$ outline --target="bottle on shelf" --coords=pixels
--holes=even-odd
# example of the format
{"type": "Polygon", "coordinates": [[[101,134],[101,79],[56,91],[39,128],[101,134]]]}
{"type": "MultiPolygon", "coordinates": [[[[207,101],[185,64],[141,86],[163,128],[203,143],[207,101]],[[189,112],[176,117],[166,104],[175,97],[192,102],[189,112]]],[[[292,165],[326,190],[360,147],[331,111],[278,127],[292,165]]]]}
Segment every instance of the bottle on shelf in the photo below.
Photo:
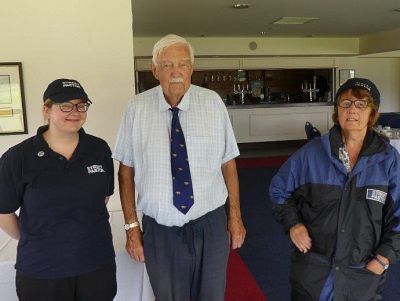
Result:
{"type": "Polygon", "coordinates": [[[237,88],[236,89],[236,84],[234,84],[233,89],[233,104],[240,104],[241,100],[241,97],[240,86],[241,85],[237,84],[237,88]]]}
{"type": "Polygon", "coordinates": [[[208,76],[209,75],[205,74],[203,80],[202,87],[207,88],[209,88],[208,80],[208,76]]]}
{"type": "Polygon", "coordinates": [[[262,87],[261,86],[259,98],[260,99],[260,103],[264,102],[265,95],[264,94],[264,88],[262,87]]]}
{"type": "Polygon", "coordinates": [[[244,98],[245,96],[245,102],[251,103],[252,102],[253,102],[252,90],[249,88],[249,84],[247,82],[246,87],[245,94],[244,98]]]}

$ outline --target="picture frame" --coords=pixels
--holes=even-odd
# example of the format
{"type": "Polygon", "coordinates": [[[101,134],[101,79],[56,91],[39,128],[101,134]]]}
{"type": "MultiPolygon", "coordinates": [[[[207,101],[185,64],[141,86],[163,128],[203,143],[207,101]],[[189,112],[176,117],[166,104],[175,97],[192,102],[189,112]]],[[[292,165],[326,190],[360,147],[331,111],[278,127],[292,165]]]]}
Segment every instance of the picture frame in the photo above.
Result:
{"type": "Polygon", "coordinates": [[[355,69],[340,69],[339,72],[339,86],[340,86],[348,80],[348,79],[356,77],[355,76],[355,69]]]}
{"type": "Polygon", "coordinates": [[[23,81],[22,64],[21,62],[7,62],[3,63],[0,63],[0,135],[24,134],[28,133],[26,115],[25,98],[23,81]]]}

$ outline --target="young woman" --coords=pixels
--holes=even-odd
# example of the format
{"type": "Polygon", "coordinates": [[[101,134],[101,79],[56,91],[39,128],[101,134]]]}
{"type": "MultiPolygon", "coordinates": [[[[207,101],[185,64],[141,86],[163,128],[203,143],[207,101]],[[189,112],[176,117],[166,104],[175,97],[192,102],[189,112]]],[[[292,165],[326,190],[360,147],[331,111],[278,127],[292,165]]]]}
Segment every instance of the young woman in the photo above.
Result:
{"type": "Polygon", "coordinates": [[[91,102],[79,82],[71,79],[58,79],[50,83],[44,94],[43,114],[49,125],[39,127],[36,135],[9,149],[0,159],[0,227],[12,237],[19,240],[17,252],[16,271],[16,290],[20,301],[112,301],[116,293],[116,276],[115,257],[106,203],[114,188],[113,164],[109,147],[102,139],[86,134],[83,128],[91,102]],[[19,209],[19,214],[14,213],[19,209]]]}

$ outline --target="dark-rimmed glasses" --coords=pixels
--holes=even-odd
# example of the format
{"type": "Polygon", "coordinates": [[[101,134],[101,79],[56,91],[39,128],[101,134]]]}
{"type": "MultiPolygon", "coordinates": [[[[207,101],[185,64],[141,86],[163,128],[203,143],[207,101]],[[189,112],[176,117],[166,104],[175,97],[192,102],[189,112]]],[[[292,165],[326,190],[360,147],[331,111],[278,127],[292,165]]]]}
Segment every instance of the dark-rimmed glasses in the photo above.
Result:
{"type": "Polygon", "coordinates": [[[348,99],[345,99],[338,102],[338,106],[342,108],[350,108],[354,103],[355,108],[361,109],[365,109],[367,108],[369,103],[368,100],[358,99],[353,101],[348,99]]]}
{"type": "Polygon", "coordinates": [[[89,108],[90,104],[87,102],[85,102],[74,104],[70,102],[66,102],[58,104],[59,107],[62,112],[71,112],[74,108],[75,107],[78,112],[87,112],[89,108]]]}

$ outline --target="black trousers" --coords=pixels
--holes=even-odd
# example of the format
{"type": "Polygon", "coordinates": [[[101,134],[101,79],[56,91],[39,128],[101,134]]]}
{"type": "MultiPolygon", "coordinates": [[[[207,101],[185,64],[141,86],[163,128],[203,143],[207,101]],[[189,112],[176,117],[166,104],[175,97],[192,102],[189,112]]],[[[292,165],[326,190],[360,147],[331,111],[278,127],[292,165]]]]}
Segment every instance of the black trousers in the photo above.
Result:
{"type": "Polygon", "coordinates": [[[147,216],[143,217],[145,263],[149,275],[149,279],[157,301],[223,301],[226,283],[226,271],[229,252],[229,241],[227,229],[227,219],[224,207],[221,207],[180,227],[169,227],[158,224],[153,218],[147,216]]]}
{"type": "Polygon", "coordinates": [[[116,270],[116,266],[114,261],[95,271],[77,276],[71,277],[52,279],[35,279],[27,276],[17,271],[16,276],[16,289],[18,297],[20,301],[112,301],[117,293],[116,270]]]}

